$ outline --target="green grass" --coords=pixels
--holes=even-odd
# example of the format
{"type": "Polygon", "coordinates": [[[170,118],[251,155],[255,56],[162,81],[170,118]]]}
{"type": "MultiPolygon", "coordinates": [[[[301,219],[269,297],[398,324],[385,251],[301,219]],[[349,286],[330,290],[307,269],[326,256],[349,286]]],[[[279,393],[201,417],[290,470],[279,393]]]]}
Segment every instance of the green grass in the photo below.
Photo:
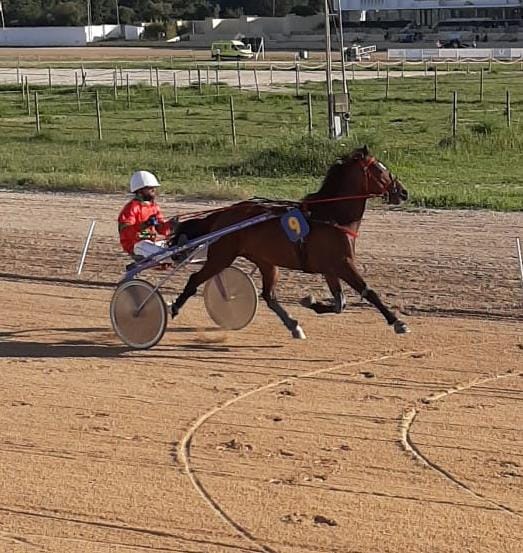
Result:
{"type": "Polygon", "coordinates": [[[124,88],[114,100],[111,89],[100,87],[103,141],[98,141],[94,89],[82,93],[79,111],[75,92],[69,88],[38,89],[42,132],[36,136],[33,97],[29,114],[20,93],[0,86],[0,182],[6,186],[58,190],[125,191],[130,173],[137,169],[150,169],[159,175],[165,192],[184,196],[232,199],[253,195],[296,198],[316,189],[330,164],[340,155],[364,143],[399,176],[411,194],[411,205],[447,208],[487,208],[501,210],[523,210],[523,71],[485,74],[483,101],[479,102],[479,73],[454,72],[438,78],[438,101],[434,103],[433,78],[390,78],[389,99],[385,99],[385,81],[351,81],[353,117],[350,137],[337,142],[326,140],[326,103],[323,85],[303,84],[301,97],[295,98],[292,92],[262,93],[261,102],[251,93],[234,91],[222,85],[218,97],[214,86],[204,87],[202,96],[194,89],[179,89],[176,103],[171,87],[163,86],[169,139],[165,143],[157,91],[146,86],[133,87],[129,108],[124,88]],[[451,135],[451,99],[453,90],[458,91],[458,134],[455,140],[451,135]],[[238,147],[232,146],[229,97],[234,94],[238,147]],[[309,138],[306,93],[312,93],[314,133],[309,138]],[[505,112],[505,89],[511,90],[512,126],[508,129],[505,112]]]}

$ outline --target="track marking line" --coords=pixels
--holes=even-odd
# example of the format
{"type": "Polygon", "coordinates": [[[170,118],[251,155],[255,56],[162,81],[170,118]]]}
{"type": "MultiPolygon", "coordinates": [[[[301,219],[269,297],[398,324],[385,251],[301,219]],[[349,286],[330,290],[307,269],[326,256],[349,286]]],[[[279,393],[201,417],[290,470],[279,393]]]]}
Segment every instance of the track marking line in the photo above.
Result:
{"type": "Polygon", "coordinates": [[[414,354],[427,353],[427,351],[414,350],[397,354],[392,354],[359,361],[339,363],[333,366],[320,369],[300,375],[285,378],[253,389],[241,395],[231,399],[205,413],[194,422],[181,441],[179,447],[180,457],[183,462],[185,470],[193,486],[212,511],[237,532],[237,534],[246,540],[259,551],[265,553],[277,553],[275,549],[258,541],[256,537],[240,524],[235,521],[206,490],[195,473],[191,463],[190,449],[192,440],[195,434],[204,423],[216,414],[226,409],[232,405],[251,396],[292,382],[309,378],[325,373],[347,368],[357,367],[382,361],[410,356],[414,354]]]}
{"type": "MultiPolygon", "coordinates": [[[[429,459],[426,455],[423,454],[413,441],[411,437],[410,432],[417,416],[423,408],[423,406],[418,407],[413,407],[403,413],[400,430],[401,432],[401,443],[404,449],[424,465],[438,473],[444,478],[479,500],[486,502],[504,512],[521,518],[523,515],[511,508],[487,497],[475,491],[469,486],[454,476],[447,470],[429,459]]],[[[472,388],[479,385],[506,378],[523,376],[523,373],[509,371],[491,377],[476,379],[466,384],[461,385],[457,385],[443,392],[426,396],[420,400],[422,404],[427,405],[446,398],[452,395],[472,388]]]]}

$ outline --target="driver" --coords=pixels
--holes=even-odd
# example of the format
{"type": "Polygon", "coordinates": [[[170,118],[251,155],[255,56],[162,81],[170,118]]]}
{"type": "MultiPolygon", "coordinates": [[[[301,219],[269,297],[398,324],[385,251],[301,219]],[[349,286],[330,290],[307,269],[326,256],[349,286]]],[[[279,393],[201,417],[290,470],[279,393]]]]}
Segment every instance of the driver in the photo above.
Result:
{"type": "Polygon", "coordinates": [[[157,239],[158,235],[167,236],[173,233],[178,223],[178,219],[176,217],[169,220],[165,220],[155,199],[156,195],[156,190],[160,185],[156,177],[148,171],[137,171],[132,176],[130,182],[130,192],[134,195],[133,199],[126,204],[121,211],[118,218],[118,228],[121,245],[124,251],[136,259],[150,256],[163,250],[165,246],[165,240],[157,239]]]}

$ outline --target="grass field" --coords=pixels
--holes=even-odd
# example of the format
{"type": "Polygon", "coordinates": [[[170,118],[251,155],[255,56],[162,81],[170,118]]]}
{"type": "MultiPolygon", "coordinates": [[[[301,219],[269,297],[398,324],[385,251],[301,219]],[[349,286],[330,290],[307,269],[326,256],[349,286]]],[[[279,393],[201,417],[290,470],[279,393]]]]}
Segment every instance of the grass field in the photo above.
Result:
{"type": "Polygon", "coordinates": [[[112,88],[100,87],[103,141],[98,139],[94,87],[83,92],[79,104],[75,91],[70,88],[38,89],[41,132],[37,135],[33,89],[28,108],[19,91],[4,87],[0,92],[0,179],[5,186],[38,187],[44,189],[110,191],[125,190],[130,173],[137,168],[149,168],[160,176],[165,191],[195,197],[235,198],[253,195],[296,198],[316,188],[330,163],[339,155],[364,142],[399,176],[411,193],[412,203],[418,206],[488,208],[503,210],[523,210],[523,71],[501,72],[498,66],[492,73],[485,73],[483,99],[480,103],[480,79],[478,71],[456,71],[438,78],[438,100],[434,101],[433,78],[390,79],[389,95],[385,101],[385,79],[350,82],[354,114],[350,137],[335,143],[326,139],[326,100],[322,86],[302,84],[299,96],[284,88],[262,93],[259,101],[254,92],[241,92],[222,86],[218,97],[214,86],[198,89],[180,89],[175,103],[172,87],[163,86],[166,111],[167,141],[164,136],[160,105],[156,90],[144,86],[132,87],[129,100],[125,88],[119,90],[116,100],[112,88]],[[452,138],[451,107],[452,92],[458,92],[458,133],[452,138]],[[237,148],[231,143],[230,94],[234,95],[237,148]],[[307,91],[312,93],[313,134],[308,133],[307,91]],[[511,127],[506,123],[506,89],[511,92],[511,127]]]}

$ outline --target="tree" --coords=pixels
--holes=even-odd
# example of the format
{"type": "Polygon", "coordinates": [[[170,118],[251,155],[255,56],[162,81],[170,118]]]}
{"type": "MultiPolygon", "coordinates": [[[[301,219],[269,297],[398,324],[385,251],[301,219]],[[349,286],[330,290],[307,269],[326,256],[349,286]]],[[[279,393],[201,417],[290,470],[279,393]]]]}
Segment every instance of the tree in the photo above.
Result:
{"type": "Polygon", "coordinates": [[[56,7],[51,11],[50,17],[55,25],[64,26],[74,26],[81,25],[84,21],[84,14],[79,5],[74,2],[64,2],[56,5],[56,7]]]}
{"type": "Polygon", "coordinates": [[[12,24],[20,26],[37,25],[45,19],[40,0],[9,0],[11,1],[4,0],[4,4],[3,4],[6,22],[8,26],[12,24]]]}
{"type": "Polygon", "coordinates": [[[120,23],[123,24],[131,24],[136,21],[138,21],[138,19],[134,10],[133,9],[126,6],[121,6],[119,9],[120,23]]]}
{"type": "Polygon", "coordinates": [[[314,13],[324,13],[324,0],[308,0],[308,5],[314,13]]]}
{"type": "MultiPolygon", "coordinates": [[[[287,15],[296,6],[307,6],[316,12],[322,11],[323,0],[276,0],[275,5],[273,0],[118,0],[120,11],[120,19],[122,23],[159,21],[166,22],[177,18],[200,19],[211,16],[237,17],[244,14],[264,16],[272,15],[274,5],[276,8],[276,15],[280,16],[287,15]]],[[[6,25],[11,26],[62,25],[81,25],[87,23],[86,0],[2,0],[6,25]]],[[[96,24],[116,22],[116,0],[91,0],[92,14],[92,22],[96,24]]]]}

